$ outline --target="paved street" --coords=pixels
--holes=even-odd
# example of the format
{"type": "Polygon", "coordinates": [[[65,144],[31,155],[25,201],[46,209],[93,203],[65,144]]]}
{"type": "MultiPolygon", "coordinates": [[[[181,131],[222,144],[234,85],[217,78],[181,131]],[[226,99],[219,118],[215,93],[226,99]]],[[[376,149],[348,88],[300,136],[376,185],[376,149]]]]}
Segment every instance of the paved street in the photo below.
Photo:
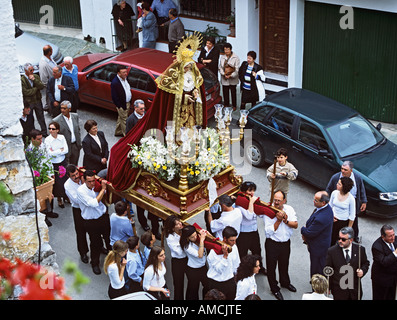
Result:
{"type": "MultiPolygon", "coordinates": [[[[90,265],[81,262],[76,246],[75,233],[73,223],[71,206],[67,204],[64,209],[58,208],[55,201],[54,210],[60,214],[60,218],[52,219],[53,225],[49,230],[50,236],[50,244],[57,255],[57,261],[61,268],[66,259],[75,261],[83,273],[91,279],[91,283],[84,286],[81,293],[71,292],[72,299],[85,299],[104,300],[108,299],[107,293],[109,281],[103,271],[101,275],[95,275],[92,271],[90,265]]],[[[297,293],[292,293],[284,289],[280,290],[286,300],[300,300],[303,293],[311,291],[309,280],[309,257],[306,247],[302,242],[300,234],[300,229],[313,211],[313,197],[317,189],[299,180],[291,183],[288,202],[296,211],[299,225],[298,229],[294,231],[291,241],[290,274],[291,282],[298,289],[297,293]]],[[[83,105],[78,111],[82,136],[86,134],[83,128],[85,121],[89,119],[95,119],[98,123],[98,129],[104,131],[110,147],[119,139],[114,136],[114,129],[116,122],[117,114],[106,110],[98,110],[95,106],[83,105]]],[[[359,220],[360,232],[363,238],[363,244],[366,248],[368,257],[372,265],[371,245],[380,234],[380,227],[387,222],[397,228],[397,218],[386,220],[382,220],[369,217],[364,217],[359,220]]],[[[251,168],[250,173],[244,173],[244,181],[254,181],[258,185],[257,195],[265,201],[269,200],[268,182],[265,176],[265,169],[251,168]]],[[[265,300],[275,300],[269,289],[269,285],[265,276],[259,274],[256,278],[258,286],[258,295],[265,300]]],[[[364,299],[368,300],[372,298],[371,290],[370,271],[363,279],[364,299]]],[[[75,56],[78,52],[83,53],[82,48],[73,47],[73,53],[68,52],[68,43],[74,39],[58,38],[66,43],[61,48],[64,56],[69,55],[75,56]]],[[[195,222],[204,227],[202,214],[191,219],[190,224],[195,222]]],[[[165,277],[172,294],[172,282],[170,269],[165,277]]],[[[262,244],[264,240],[263,222],[259,218],[259,227],[262,244]]],[[[169,251],[166,247],[166,263],[169,269],[171,265],[169,251]]],[[[71,287],[71,278],[65,276],[67,289],[71,287]]],[[[139,236],[143,231],[137,221],[137,230],[139,236]]],[[[392,131],[391,135],[395,135],[395,126],[391,126],[392,131]]],[[[51,41],[57,44],[57,37],[52,37],[51,41]]],[[[47,125],[51,119],[46,112],[47,125]]],[[[108,211],[113,214],[113,205],[108,211]]],[[[82,152],[79,163],[82,164],[82,152]]],[[[94,52],[92,48],[86,51],[94,52]]],[[[240,173],[238,167],[236,173],[240,173]]],[[[103,254],[100,261],[103,262],[103,254]]]]}

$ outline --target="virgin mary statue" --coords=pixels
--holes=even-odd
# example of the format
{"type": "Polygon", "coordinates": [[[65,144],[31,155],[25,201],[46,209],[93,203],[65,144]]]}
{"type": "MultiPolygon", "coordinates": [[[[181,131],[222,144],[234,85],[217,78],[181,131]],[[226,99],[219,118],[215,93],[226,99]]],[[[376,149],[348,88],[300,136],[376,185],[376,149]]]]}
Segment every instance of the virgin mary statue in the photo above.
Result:
{"type": "Polygon", "coordinates": [[[207,123],[207,115],[205,95],[205,91],[203,83],[203,78],[196,64],[193,59],[193,56],[201,44],[201,37],[196,33],[183,39],[176,51],[176,58],[166,70],[156,80],[158,88],[155,95],[152,105],[141,120],[129,131],[127,135],[119,140],[111,149],[108,170],[107,180],[111,182],[114,188],[118,191],[122,191],[126,190],[134,185],[139,169],[135,169],[131,167],[131,163],[127,156],[130,150],[130,145],[138,145],[140,140],[147,131],[151,129],[160,129],[163,133],[168,121],[173,121],[173,125],[176,131],[183,127],[193,128],[196,124],[205,127],[207,123]]]}

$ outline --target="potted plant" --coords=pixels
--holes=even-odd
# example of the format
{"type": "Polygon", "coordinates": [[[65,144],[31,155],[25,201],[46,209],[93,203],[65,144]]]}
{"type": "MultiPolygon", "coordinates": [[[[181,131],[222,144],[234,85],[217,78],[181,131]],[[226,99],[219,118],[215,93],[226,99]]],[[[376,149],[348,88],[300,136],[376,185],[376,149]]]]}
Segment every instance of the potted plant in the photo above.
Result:
{"type": "Polygon", "coordinates": [[[229,26],[230,34],[227,36],[234,37],[235,37],[235,12],[233,11],[232,10],[230,15],[226,17],[226,21],[229,22],[229,26]]]}
{"type": "MultiPolygon", "coordinates": [[[[42,207],[45,203],[45,199],[52,199],[52,193],[54,182],[54,178],[50,177],[54,175],[54,170],[49,156],[44,148],[31,145],[25,149],[26,157],[32,168],[34,177],[34,184],[36,188],[37,197],[42,207]]],[[[60,173],[58,174],[64,174],[64,172],[60,173]]]]}

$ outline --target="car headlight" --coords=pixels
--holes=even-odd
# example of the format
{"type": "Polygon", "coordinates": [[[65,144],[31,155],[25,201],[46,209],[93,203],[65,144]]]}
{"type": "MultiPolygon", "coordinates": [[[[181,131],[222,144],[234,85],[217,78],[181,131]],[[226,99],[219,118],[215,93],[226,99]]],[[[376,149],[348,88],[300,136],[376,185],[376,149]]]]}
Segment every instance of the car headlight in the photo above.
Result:
{"type": "Polygon", "coordinates": [[[379,196],[380,200],[386,201],[390,201],[397,200],[397,192],[389,192],[385,193],[379,193],[379,196]]]}

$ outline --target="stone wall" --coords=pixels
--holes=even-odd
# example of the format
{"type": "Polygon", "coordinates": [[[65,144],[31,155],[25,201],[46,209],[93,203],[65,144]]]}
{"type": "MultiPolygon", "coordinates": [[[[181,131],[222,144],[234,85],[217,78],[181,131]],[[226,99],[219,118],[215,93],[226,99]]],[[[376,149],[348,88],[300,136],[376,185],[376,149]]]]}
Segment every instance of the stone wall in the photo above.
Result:
{"type": "MultiPolygon", "coordinates": [[[[26,260],[37,262],[39,244],[36,226],[35,205],[35,196],[31,171],[25,157],[22,139],[22,127],[19,121],[23,108],[23,104],[20,75],[18,68],[19,64],[16,53],[16,47],[14,35],[15,31],[13,12],[11,1],[3,1],[0,13],[0,30],[2,31],[0,45],[0,181],[4,182],[15,199],[12,204],[0,204],[0,231],[4,232],[9,231],[11,235],[10,247],[3,247],[3,252],[0,252],[0,256],[4,255],[10,258],[17,257],[26,260]]],[[[44,214],[38,213],[41,241],[41,264],[50,266],[56,269],[55,254],[49,245],[48,228],[44,221],[44,214]]]]}

